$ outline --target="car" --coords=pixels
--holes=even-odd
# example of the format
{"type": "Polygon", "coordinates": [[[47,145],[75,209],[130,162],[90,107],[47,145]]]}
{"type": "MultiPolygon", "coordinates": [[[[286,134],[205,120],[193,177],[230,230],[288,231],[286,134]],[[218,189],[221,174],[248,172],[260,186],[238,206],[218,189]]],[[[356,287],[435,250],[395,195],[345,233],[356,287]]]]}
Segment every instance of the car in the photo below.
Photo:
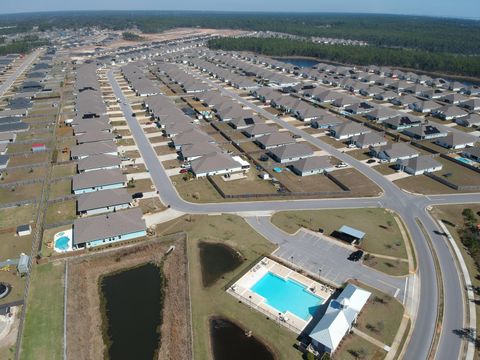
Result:
{"type": "Polygon", "coordinates": [[[136,192],[138,193],[134,193],[132,196],[132,199],[138,199],[143,198],[143,193],[141,192],[136,192]]]}
{"type": "Polygon", "coordinates": [[[134,113],[131,114],[132,117],[136,117],[136,114],[134,113]]]}
{"type": "Polygon", "coordinates": [[[292,137],[292,138],[297,139],[301,138],[301,136],[297,134],[294,134],[292,137]]]}
{"type": "Polygon", "coordinates": [[[189,172],[187,171],[189,170],[185,168],[181,168],[183,169],[180,169],[179,173],[182,174],[189,172]]]}
{"type": "Polygon", "coordinates": [[[350,261],[357,262],[363,258],[364,252],[362,250],[358,250],[353,252],[346,258],[350,261]]]}
{"type": "Polygon", "coordinates": [[[367,162],[367,164],[375,163],[376,161],[376,159],[368,159],[367,162]]]}
{"type": "Polygon", "coordinates": [[[338,168],[344,168],[348,166],[346,163],[342,162],[339,164],[335,166],[338,168]]]}

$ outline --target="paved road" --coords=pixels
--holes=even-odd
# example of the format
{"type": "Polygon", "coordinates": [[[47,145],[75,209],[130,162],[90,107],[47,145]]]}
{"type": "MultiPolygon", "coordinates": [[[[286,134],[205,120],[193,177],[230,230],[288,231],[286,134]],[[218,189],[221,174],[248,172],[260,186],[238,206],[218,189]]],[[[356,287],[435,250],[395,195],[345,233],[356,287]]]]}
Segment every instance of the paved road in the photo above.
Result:
{"type": "Polygon", "coordinates": [[[12,85],[16,80],[33,62],[37,57],[41,51],[42,50],[38,49],[37,50],[30,54],[25,58],[23,62],[11,76],[0,85],[0,96],[2,96],[12,85]]]}
{"type": "Polygon", "coordinates": [[[131,116],[132,110],[114,77],[112,69],[106,74],[116,96],[121,99],[120,105],[154,183],[159,192],[161,200],[176,210],[187,213],[233,213],[242,214],[288,210],[325,209],[377,207],[389,208],[397,212],[403,219],[414,241],[418,262],[418,274],[420,278],[421,288],[420,294],[414,292],[414,286],[407,296],[411,299],[409,311],[416,319],[411,340],[404,358],[414,360],[427,358],[430,350],[430,345],[434,335],[439,301],[436,270],[431,249],[417,221],[421,221],[432,241],[432,248],[439,261],[444,291],[444,309],[442,331],[435,359],[448,360],[457,359],[461,353],[462,341],[453,331],[465,327],[463,320],[465,312],[463,298],[458,294],[463,294],[463,286],[445,238],[434,231],[441,233],[441,230],[425,211],[425,207],[434,204],[447,204],[480,202],[480,194],[459,194],[432,196],[428,197],[406,193],[380,174],[359,161],[345,154],[272,115],[261,108],[257,107],[236,94],[210,82],[212,86],[218,88],[225,94],[250,107],[336,157],[354,167],[380,186],[384,194],[376,198],[299,200],[201,204],[188,203],[179,196],[159,160],[149,141],[135,117],[131,116]]]}

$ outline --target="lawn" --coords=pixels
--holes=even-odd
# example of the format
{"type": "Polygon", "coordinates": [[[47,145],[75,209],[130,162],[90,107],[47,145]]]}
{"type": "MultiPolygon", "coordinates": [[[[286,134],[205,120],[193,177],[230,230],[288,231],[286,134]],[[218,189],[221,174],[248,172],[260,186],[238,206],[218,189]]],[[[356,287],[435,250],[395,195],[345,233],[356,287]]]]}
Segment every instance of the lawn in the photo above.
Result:
{"type": "Polygon", "coordinates": [[[343,225],[347,225],[367,233],[361,244],[361,248],[370,253],[396,257],[406,259],[407,255],[404,241],[399,228],[392,213],[383,209],[375,208],[370,209],[352,209],[330,210],[300,211],[294,211],[278,212],[273,215],[272,219],[272,223],[287,233],[294,233],[302,227],[316,231],[320,228],[324,229],[324,234],[329,235],[343,225]]]}
{"type": "Polygon", "coordinates": [[[74,220],[76,217],[76,200],[69,200],[60,202],[53,203],[49,203],[48,206],[45,217],[45,224],[52,224],[61,222],[69,220],[74,220]]]}
{"type": "Polygon", "coordinates": [[[157,196],[152,198],[142,199],[139,200],[139,206],[142,210],[143,214],[150,213],[154,213],[162,211],[166,209],[166,208],[157,196]]]}
{"type": "Polygon", "coordinates": [[[25,205],[1,209],[0,210],[0,228],[7,228],[16,226],[28,223],[34,220],[35,215],[36,211],[36,204],[27,204],[25,205]]]}
{"type": "Polygon", "coordinates": [[[177,175],[170,178],[175,186],[177,191],[183,199],[190,202],[199,203],[220,202],[224,200],[209,181],[205,178],[198,179],[194,179],[186,181],[184,179],[184,175],[177,175]]]}
{"type": "Polygon", "coordinates": [[[40,179],[44,178],[46,174],[46,166],[36,166],[29,168],[21,168],[11,169],[7,171],[2,172],[0,178],[2,183],[11,183],[16,182],[21,180],[40,179]]]}
{"type": "Polygon", "coordinates": [[[363,332],[387,345],[391,345],[396,335],[403,317],[404,310],[403,305],[394,298],[373,288],[367,286],[361,283],[358,283],[359,286],[372,293],[367,303],[360,314],[356,327],[363,332]]]}
{"type": "Polygon", "coordinates": [[[66,180],[62,180],[51,183],[49,193],[49,200],[50,200],[66,196],[72,194],[72,180],[70,179],[64,179],[66,180]]]}
{"type": "Polygon", "coordinates": [[[21,358],[25,360],[54,360],[63,358],[63,326],[64,288],[63,284],[64,270],[64,264],[62,262],[34,266],[33,269],[31,283],[27,307],[21,352],[21,358]]]}
{"type": "Polygon", "coordinates": [[[424,194],[428,195],[433,194],[458,193],[459,192],[435,180],[424,175],[420,175],[416,176],[410,176],[393,182],[401,188],[413,193],[424,194]]]}
{"type": "Polygon", "coordinates": [[[60,226],[52,228],[51,228],[44,230],[42,239],[41,256],[44,257],[48,257],[54,254],[53,245],[53,239],[55,234],[59,232],[68,230],[72,230],[72,226],[71,224],[69,225],[60,226]]]}
{"type": "Polygon", "coordinates": [[[226,317],[234,321],[244,328],[253,331],[253,335],[267,344],[277,356],[277,359],[284,359],[288,360],[301,359],[301,353],[294,349],[296,335],[275,323],[256,311],[250,309],[225,292],[225,287],[254,264],[262,256],[270,253],[275,249],[274,245],[263,238],[246,224],[240,217],[234,216],[188,216],[158,226],[156,230],[166,234],[170,234],[180,231],[186,231],[188,235],[188,251],[192,312],[192,323],[194,335],[194,355],[197,360],[211,359],[208,319],[213,316],[221,316],[226,317]],[[213,285],[207,288],[203,288],[198,245],[199,241],[206,241],[223,243],[240,252],[245,260],[240,266],[213,285]]]}
{"type": "Polygon", "coordinates": [[[357,335],[353,334],[348,334],[342,341],[341,345],[337,350],[332,358],[334,360],[355,360],[359,359],[378,360],[384,359],[387,353],[382,349],[364,339],[357,335]]]}
{"type": "Polygon", "coordinates": [[[30,253],[33,238],[33,234],[19,237],[12,228],[12,231],[0,233],[0,261],[3,261],[7,259],[11,259],[18,258],[22,252],[27,254],[30,253]]]}
{"type": "Polygon", "coordinates": [[[0,300],[0,305],[7,303],[20,300],[24,297],[25,283],[26,278],[18,275],[16,270],[16,266],[10,266],[8,271],[0,271],[0,282],[4,282],[11,285],[11,291],[8,296],[0,300]]]}
{"type": "Polygon", "coordinates": [[[249,172],[246,174],[246,178],[236,180],[228,181],[224,181],[222,176],[219,175],[212,177],[214,181],[225,194],[235,195],[242,194],[276,194],[277,192],[276,188],[272,185],[271,181],[262,180],[259,176],[259,172],[255,168],[251,168],[249,172]]]}
{"type": "Polygon", "coordinates": [[[44,152],[42,153],[30,153],[22,155],[14,156],[10,159],[9,166],[11,167],[23,165],[28,165],[33,164],[44,163],[48,161],[50,156],[50,153],[44,152]]]}
{"type": "Polygon", "coordinates": [[[23,185],[15,185],[9,186],[5,188],[0,188],[0,203],[13,203],[18,201],[31,200],[39,198],[41,194],[43,183],[38,183],[23,185]]]}
{"type": "Polygon", "coordinates": [[[76,165],[75,163],[71,163],[69,164],[59,165],[55,165],[52,170],[52,174],[53,178],[59,178],[72,175],[75,175],[76,171],[76,165]]]}

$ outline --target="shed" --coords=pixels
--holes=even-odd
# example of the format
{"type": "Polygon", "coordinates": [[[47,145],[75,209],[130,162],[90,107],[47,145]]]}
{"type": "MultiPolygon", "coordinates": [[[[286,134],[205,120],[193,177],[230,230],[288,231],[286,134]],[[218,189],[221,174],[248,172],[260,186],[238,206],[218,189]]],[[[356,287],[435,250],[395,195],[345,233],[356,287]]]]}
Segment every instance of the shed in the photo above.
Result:
{"type": "Polygon", "coordinates": [[[31,234],[31,230],[32,230],[30,225],[29,224],[25,224],[23,225],[19,225],[16,230],[17,235],[20,236],[26,236],[31,234]]]}
{"type": "Polygon", "coordinates": [[[28,273],[29,267],[29,263],[30,257],[23,253],[20,256],[19,261],[17,266],[17,270],[19,273],[22,276],[28,273]]]}
{"type": "Polygon", "coordinates": [[[354,228],[350,227],[346,225],[342,225],[342,227],[337,231],[340,235],[341,239],[349,242],[353,244],[356,244],[363,240],[366,234],[363,232],[354,228]]]}
{"type": "Polygon", "coordinates": [[[38,152],[42,152],[46,151],[46,145],[42,143],[33,143],[31,147],[31,151],[35,153],[38,152]]]}

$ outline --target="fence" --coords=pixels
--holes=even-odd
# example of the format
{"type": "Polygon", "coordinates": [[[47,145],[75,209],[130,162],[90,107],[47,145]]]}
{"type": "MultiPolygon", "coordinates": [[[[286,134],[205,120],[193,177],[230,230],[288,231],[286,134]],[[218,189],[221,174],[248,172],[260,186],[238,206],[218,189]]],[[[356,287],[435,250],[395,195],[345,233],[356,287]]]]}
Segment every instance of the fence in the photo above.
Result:
{"type": "Polygon", "coordinates": [[[478,173],[480,173],[480,168],[477,167],[466,163],[461,161],[456,158],[454,158],[445,154],[442,154],[439,156],[449,161],[453,162],[457,164],[465,167],[469,169],[478,173]]]}

